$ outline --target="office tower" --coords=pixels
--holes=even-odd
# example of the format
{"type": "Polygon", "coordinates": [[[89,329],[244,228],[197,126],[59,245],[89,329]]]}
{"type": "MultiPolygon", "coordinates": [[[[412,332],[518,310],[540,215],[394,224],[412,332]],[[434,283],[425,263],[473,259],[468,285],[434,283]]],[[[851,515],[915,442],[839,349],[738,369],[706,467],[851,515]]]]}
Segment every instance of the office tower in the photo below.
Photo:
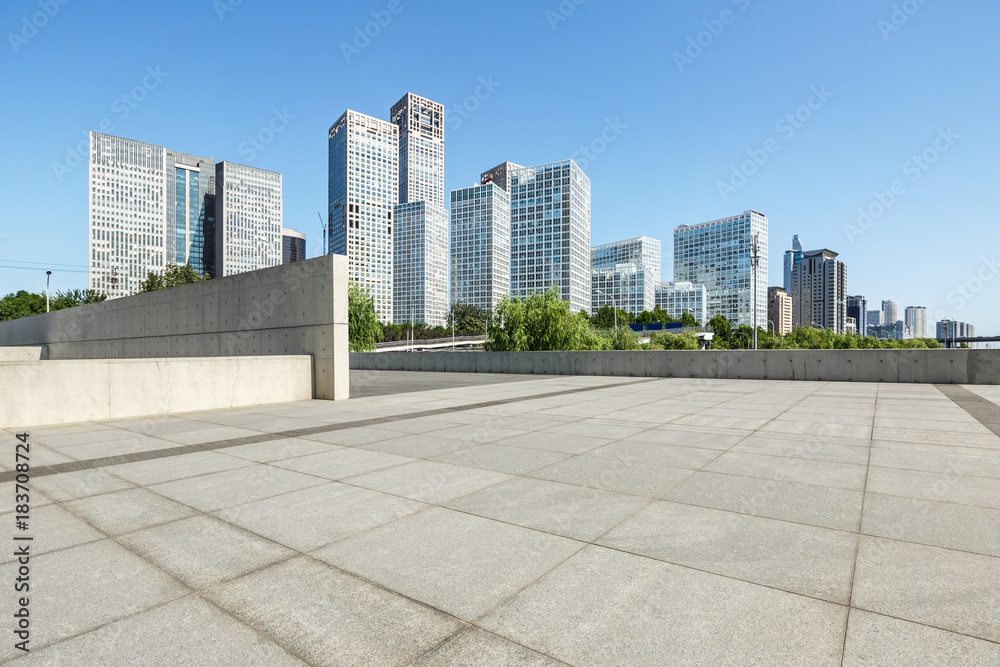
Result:
{"type": "Polygon", "coordinates": [[[845,333],[853,334],[857,334],[858,330],[857,319],[848,315],[845,319],[845,333]]]}
{"type": "Polygon", "coordinates": [[[448,243],[449,235],[447,210],[426,200],[395,205],[393,244],[393,322],[397,324],[408,322],[422,322],[432,326],[444,326],[448,311],[448,243]]]}
{"type": "Polygon", "coordinates": [[[88,187],[89,287],[114,298],[138,293],[141,281],[150,273],[162,274],[167,265],[190,264],[195,271],[214,275],[215,165],[214,160],[167,150],[163,147],[91,131],[88,187]]]}
{"type": "Polygon", "coordinates": [[[793,236],[792,249],[784,253],[784,280],[783,284],[784,290],[787,294],[791,294],[792,284],[792,272],[794,264],[795,254],[802,252],[803,248],[800,242],[797,234],[793,236]]]}
{"type": "Polygon", "coordinates": [[[393,323],[417,321],[433,326],[445,325],[448,308],[448,214],[444,207],[443,105],[407,92],[391,109],[390,119],[398,127],[398,201],[394,210],[395,230],[393,237],[393,323]]]}
{"type": "Polygon", "coordinates": [[[481,174],[481,184],[485,184],[491,182],[495,183],[508,192],[510,191],[510,174],[516,169],[522,169],[523,166],[509,162],[505,162],[481,174]]]}
{"type": "Polygon", "coordinates": [[[791,296],[781,287],[768,287],[768,330],[778,335],[783,336],[791,332],[793,328],[793,308],[791,296]]]}
{"type": "Polygon", "coordinates": [[[707,316],[721,315],[739,325],[752,326],[754,319],[752,286],[754,282],[751,261],[753,239],[757,237],[759,252],[756,286],[756,325],[763,327],[766,323],[767,312],[768,238],[768,220],[762,213],[749,210],[739,215],[694,225],[681,225],[674,230],[674,282],[692,282],[706,286],[708,299],[707,316]]]}
{"type": "Polygon", "coordinates": [[[283,228],[281,231],[282,243],[282,264],[285,264],[306,259],[306,235],[292,229],[283,228]]]}
{"type": "Polygon", "coordinates": [[[216,276],[223,277],[282,264],[282,174],[254,167],[223,161],[215,165],[216,196],[215,201],[215,256],[216,276]]]}
{"type": "Polygon", "coordinates": [[[328,161],[329,175],[328,190],[329,252],[348,256],[348,277],[366,290],[372,297],[381,322],[392,322],[393,282],[393,209],[398,199],[398,129],[395,124],[347,109],[328,132],[328,161]]]}
{"type": "Polygon", "coordinates": [[[596,246],[591,249],[592,291],[592,307],[595,311],[603,305],[615,305],[622,310],[636,314],[655,308],[655,293],[660,281],[661,245],[659,240],[646,237],[639,237],[596,246]]]}
{"type": "Polygon", "coordinates": [[[910,330],[910,334],[912,338],[922,338],[926,337],[927,319],[927,311],[926,307],[909,306],[904,310],[905,324],[910,330]]]}
{"type": "Polygon", "coordinates": [[[875,326],[880,326],[885,323],[884,314],[881,310],[869,310],[866,317],[867,325],[868,327],[875,326]]]}
{"type": "Polygon", "coordinates": [[[973,325],[963,322],[948,320],[937,321],[936,330],[936,338],[943,341],[958,338],[971,338],[975,336],[975,330],[973,325]]]}
{"type": "Polygon", "coordinates": [[[494,182],[450,191],[450,270],[451,302],[473,305],[492,313],[500,299],[510,293],[511,252],[510,197],[507,191],[494,182]]]}
{"type": "Polygon", "coordinates": [[[867,329],[870,311],[867,311],[867,301],[865,297],[860,295],[847,296],[846,303],[846,316],[854,319],[856,323],[856,333],[862,336],[867,336],[867,329]]]}
{"type": "Polygon", "coordinates": [[[838,253],[825,249],[796,253],[793,266],[792,283],[793,318],[796,326],[830,329],[837,333],[844,333],[846,312],[846,265],[837,259],[838,253]]]}
{"type": "Polygon", "coordinates": [[[591,310],[590,234],[591,192],[590,180],[573,160],[569,160],[529,167],[513,168],[506,171],[511,202],[511,293],[522,298],[556,285],[563,300],[568,301],[573,312],[591,310]]]}
{"type": "Polygon", "coordinates": [[[707,308],[707,290],[705,286],[688,282],[661,282],[656,288],[654,298],[654,309],[657,305],[671,317],[679,320],[685,312],[689,312],[700,324],[705,325],[708,319],[707,308]]]}
{"type": "Polygon", "coordinates": [[[882,300],[883,324],[888,325],[894,325],[898,320],[898,307],[897,303],[891,300],[882,300]]]}
{"type": "Polygon", "coordinates": [[[425,201],[440,207],[445,206],[444,191],[444,168],[443,105],[407,92],[390,110],[391,122],[398,127],[399,172],[398,203],[403,204],[410,202],[425,201]]]}

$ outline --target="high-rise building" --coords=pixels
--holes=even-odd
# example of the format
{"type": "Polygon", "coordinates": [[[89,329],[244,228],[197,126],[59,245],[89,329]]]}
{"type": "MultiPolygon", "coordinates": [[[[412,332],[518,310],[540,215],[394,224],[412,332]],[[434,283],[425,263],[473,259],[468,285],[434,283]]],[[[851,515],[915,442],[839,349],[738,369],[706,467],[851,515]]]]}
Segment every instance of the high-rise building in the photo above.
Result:
{"type": "Polygon", "coordinates": [[[661,241],[647,237],[638,237],[593,247],[591,251],[592,293],[592,308],[596,310],[604,305],[613,305],[617,303],[617,308],[636,314],[655,308],[655,293],[660,281],[661,241]]]}
{"type": "Polygon", "coordinates": [[[190,264],[194,270],[214,276],[215,166],[214,160],[167,150],[163,147],[91,131],[88,185],[89,287],[115,298],[138,293],[140,282],[151,273],[162,274],[166,266],[190,264]]]}
{"type": "Polygon", "coordinates": [[[329,252],[348,256],[348,277],[370,293],[381,321],[389,324],[393,316],[393,210],[397,202],[399,189],[398,168],[398,128],[395,124],[347,109],[328,131],[329,178],[328,182],[329,252]]]}
{"type": "Polygon", "coordinates": [[[397,324],[408,322],[422,322],[432,326],[443,326],[447,320],[448,306],[449,230],[448,213],[444,208],[428,201],[421,201],[396,204],[394,217],[393,252],[393,322],[397,324]]]}
{"type": "Polygon", "coordinates": [[[860,295],[855,295],[851,296],[847,296],[846,305],[846,317],[854,318],[856,325],[856,333],[862,336],[867,336],[867,326],[869,322],[869,311],[867,311],[867,301],[865,297],[860,295]]]}
{"type": "Polygon", "coordinates": [[[510,191],[510,175],[516,169],[522,169],[523,166],[509,162],[505,162],[481,174],[481,184],[485,184],[491,182],[495,183],[508,192],[510,191]]]}
{"type": "Polygon", "coordinates": [[[945,340],[957,338],[971,338],[975,336],[975,330],[974,326],[968,323],[950,320],[943,320],[936,323],[936,338],[940,340],[945,340]]]}
{"type": "Polygon", "coordinates": [[[215,258],[216,276],[223,277],[282,264],[282,174],[254,167],[223,161],[215,165],[216,196],[215,201],[215,258]]]}
{"type": "Polygon", "coordinates": [[[500,300],[510,292],[511,231],[510,226],[510,196],[505,189],[494,183],[480,185],[451,191],[450,228],[450,282],[452,303],[472,304],[487,312],[493,311],[500,300]]]}
{"type": "Polygon", "coordinates": [[[656,287],[654,309],[657,305],[672,318],[679,319],[683,316],[684,312],[688,312],[702,325],[706,324],[709,318],[707,312],[707,290],[705,286],[688,282],[662,282],[656,287]]]}
{"type": "Polygon", "coordinates": [[[768,329],[778,335],[783,336],[791,332],[793,327],[793,306],[791,297],[783,287],[768,287],[768,329]]]}
{"type": "Polygon", "coordinates": [[[591,181],[573,160],[568,160],[529,167],[511,168],[506,171],[511,204],[511,291],[513,295],[522,297],[556,286],[563,300],[568,301],[572,310],[591,312],[590,234],[591,194],[591,181]]]}
{"type": "Polygon", "coordinates": [[[753,325],[755,300],[757,326],[765,326],[767,317],[768,233],[768,220],[762,213],[749,210],[739,215],[694,225],[681,225],[674,230],[674,282],[692,282],[705,285],[708,299],[707,316],[722,315],[739,325],[753,325]],[[755,237],[759,248],[759,262],[756,281],[753,280],[752,249],[755,237]],[[756,282],[756,300],[753,293],[753,283],[756,282]]]}
{"type": "Polygon", "coordinates": [[[904,318],[905,325],[909,328],[911,338],[922,338],[926,337],[927,323],[927,307],[911,306],[905,309],[904,318]]]}
{"type": "Polygon", "coordinates": [[[849,316],[845,317],[845,333],[854,334],[858,334],[858,326],[856,318],[849,316]]]}
{"type": "Polygon", "coordinates": [[[888,325],[894,325],[899,320],[898,315],[898,304],[891,300],[882,300],[883,324],[888,325]]]}
{"type": "Polygon", "coordinates": [[[881,310],[869,310],[867,312],[866,323],[868,327],[875,326],[880,326],[885,323],[884,314],[881,310]]]}
{"type": "Polygon", "coordinates": [[[827,249],[810,251],[796,252],[793,266],[792,285],[793,318],[796,326],[830,329],[837,333],[845,333],[846,303],[846,265],[836,259],[839,254],[827,249]]]}
{"type": "Polygon", "coordinates": [[[286,264],[306,259],[306,235],[292,229],[283,228],[281,231],[282,239],[282,264],[286,264]]]}
{"type": "Polygon", "coordinates": [[[795,254],[803,252],[803,248],[797,234],[793,236],[792,249],[784,253],[784,279],[783,286],[786,293],[790,294],[792,287],[792,273],[794,264],[795,254]]]}
{"type": "Polygon", "coordinates": [[[394,210],[395,230],[393,237],[393,322],[398,323],[417,321],[434,326],[444,325],[447,317],[449,244],[448,239],[448,214],[444,207],[444,166],[443,105],[408,92],[391,108],[390,119],[398,128],[399,171],[398,176],[398,200],[394,210]]]}

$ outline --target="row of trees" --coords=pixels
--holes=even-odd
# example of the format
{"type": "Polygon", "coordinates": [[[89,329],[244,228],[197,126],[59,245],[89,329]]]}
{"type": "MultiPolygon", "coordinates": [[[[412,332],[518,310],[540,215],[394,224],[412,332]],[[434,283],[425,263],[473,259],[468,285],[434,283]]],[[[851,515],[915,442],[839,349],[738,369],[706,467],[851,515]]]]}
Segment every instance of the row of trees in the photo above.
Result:
{"type": "MultiPolygon", "coordinates": [[[[0,321],[12,320],[46,312],[46,298],[44,294],[29,293],[23,289],[15,293],[6,294],[0,301],[0,321]]],[[[103,301],[108,297],[93,290],[72,289],[56,292],[49,297],[49,310],[54,311],[103,301]]]]}
{"type": "Polygon", "coordinates": [[[672,317],[658,305],[651,311],[643,311],[637,315],[605,304],[598,309],[589,319],[595,327],[605,329],[614,328],[616,321],[616,310],[617,312],[617,325],[622,326],[637,323],[649,324],[660,323],[665,324],[672,323],[680,323],[686,327],[692,327],[699,326],[699,323],[690,312],[685,311],[680,319],[672,317]]]}
{"type": "MultiPolygon", "coordinates": [[[[923,348],[936,349],[942,347],[938,341],[930,338],[897,340],[891,339],[881,339],[871,336],[863,336],[853,333],[838,334],[829,329],[825,330],[807,327],[799,327],[783,337],[758,327],[758,349],[891,349],[896,348],[919,349],[923,348]]],[[[753,328],[746,325],[737,325],[719,314],[708,322],[715,333],[709,349],[747,349],[752,347],[753,335],[753,328]]]]}

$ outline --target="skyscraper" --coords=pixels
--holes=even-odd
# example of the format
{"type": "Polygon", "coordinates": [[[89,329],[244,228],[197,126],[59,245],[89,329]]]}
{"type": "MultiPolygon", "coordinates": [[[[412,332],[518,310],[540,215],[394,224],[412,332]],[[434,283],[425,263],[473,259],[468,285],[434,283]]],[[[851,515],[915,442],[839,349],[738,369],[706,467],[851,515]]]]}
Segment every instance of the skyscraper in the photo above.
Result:
{"type": "Polygon", "coordinates": [[[781,287],[768,287],[768,330],[773,332],[780,336],[786,335],[793,330],[793,308],[791,296],[781,287]]]}
{"type": "Polygon", "coordinates": [[[797,234],[793,236],[792,249],[784,253],[784,281],[783,285],[785,293],[790,294],[792,289],[792,273],[794,264],[795,254],[804,251],[797,234]]]}
{"type": "Polygon", "coordinates": [[[568,160],[530,167],[502,166],[507,175],[511,206],[511,293],[522,297],[556,286],[563,300],[568,301],[572,310],[591,312],[590,236],[591,186],[590,180],[573,160],[568,160]]]}
{"type": "Polygon", "coordinates": [[[522,169],[523,166],[509,162],[505,162],[481,174],[481,184],[485,184],[491,182],[495,183],[508,192],[510,191],[510,175],[516,169],[522,169]]]}
{"type": "Polygon", "coordinates": [[[884,314],[881,310],[869,310],[867,313],[867,327],[878,326],[885,325],[884,314]]]}
{"type": "Polygon", "coordinates": [[[493,311],[500,300],[510,292],[511,233],[510,220],[511,210],[509,193],[496,183],[490,183],[451,191],[450,229],[451,303],[471,304],[487,312],[493,311]]]}
{"type": "Polygon", "coordinates": [[[592,308],[596,310],[604,305],[610,305],[635,314],[655,308],[655,293],[660,281],[661,245],[659,240],[646,237],[639,237],[593,247],[591,251],[592,293],[592,308]]]}
{"type": "Polygon", "coordinates": [[[91,131],[88,187],[89,287],[113,298],[135,294],[139,289],[139,284],[151,272],[161,275],[168,264],[190,264],[194,270],[214,276],[215,166],[214,160],[167,150],[163,147],[91,131]]]}
{"type": "Polygon", "coordinates": [[[860,295],[848,296],[846,302],[846,316],[851,317],[855,319],[857,333],[862,336],[867,336],[867,328],[869,321],[869,313],[867,310],[867,301],[865,297],[860,295]]]}
{"type": "Polygon", "coordinates": [[[347,109],[328,131],[328,188],[329,252],[348,256],[348,277],[370,292],[381,322],[390,323],[393,316],[393,210],[397,202],[399,189],[398,170],[398,128],[395,124],[347,109]]]}
{"type": "Polygon", "coordinates": [[[655,288],[654,307],[658,306],[672,318],[680,319],[685,312],[689,313],[702,325],[707,323],[708,318],[706,306],[707,302],[707,291],[705,286],[687,282],[662,282],[655,288]]]}
{"type": "Polygon", "coordinates": [[[216,276],[222,277],[282,264],[282,174],[254,167],[223,161],[215,165],[216,196],[215,201],[215,258],[216,276]]]}
{"type": "Polygon", "coordinates": [[[793,267],[792,286],[793,317],[796,326],[831,329],[836,333],[845,333],[846,303],[846,265],[837,259],[838,253],[827,249],[796,253],[793,267]]]}
{"type": "Polygon", "coordinates": [[[881,309],[883,313],[883,324],[888,325],[894,325],[899,320],[898,315],[898,304],[891,300],[883,300],[881,309]]]}
{"type": "Polygon", "coordinates": [[[757,269],[756,320],[758,326],[764,326],[767,320],[768,220],[762,213],[749,210],[739,215],[694,225],[681,225],[674,230],[674,282],[692,282],[706,285],[708,302],[708,318],[719,314],[739,325],[752,325],[754,320],[753,276],[751,253],[755,236],[758,242],[760,262],[757,269]]]}
{"type": "Polygon", "coordinates": [[[281,231],[282,241],[282,264],[286,264],[306,259],[307,250],[306,245],[306,235],[292,229],[283,228],[281,231]]]}
{"type": "Polygon", "coordinates": [[[391,122],[398,127],[399,164],[398,203],[403,204],[410,202],[425,201],[442,208],[445,204],[444,193],[444,166],[443,105],[408,92],[390,110],[391,122]]]}
{"type": "Polygon", "coordinates": [[[927,311],[926,307],[911,306],[906,308],[904,314],[905,320],[905,324],[909,329],[912,338],[922,338],[926,337],[927,323],[927,311]]]}

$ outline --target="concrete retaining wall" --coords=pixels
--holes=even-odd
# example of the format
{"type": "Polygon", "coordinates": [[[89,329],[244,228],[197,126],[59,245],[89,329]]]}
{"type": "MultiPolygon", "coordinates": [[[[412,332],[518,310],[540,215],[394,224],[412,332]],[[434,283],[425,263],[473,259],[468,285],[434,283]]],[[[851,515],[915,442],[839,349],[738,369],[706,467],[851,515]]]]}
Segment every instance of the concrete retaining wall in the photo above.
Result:
{"type": "Polygon", "coordinates": [[[52,424],[158,415],[308,399],[312,398],[313,366],[310,356],[237,357],[11,362],[0,363],[0,428],[18,428],[52,424]]]}
{"type": "Polygon", "coordinates": [[[47,346],[50,360],[289,355],[312,355],[315,398],[347,399],[349,388],[349,369],[347,319],[347,259],[343,256],[331,255],[241,274],[0,323],[0,346],[47,346]]]}
{"type": "Polygon", "coordinates": [[[770,350],[748,351],[629,351],[581,352],[445,352],[351,353],[351,368],[359,370],[390,370],[662,377],[875,382],[902,382],[976,384],[1000,384],[1000,350],[919,350],[770,350]]]}
{"type": "Polygon", "coordinates": [[[0,362],[21,361],[38,361],[47,358],[45,347],[0,347],[0,362]]]}

